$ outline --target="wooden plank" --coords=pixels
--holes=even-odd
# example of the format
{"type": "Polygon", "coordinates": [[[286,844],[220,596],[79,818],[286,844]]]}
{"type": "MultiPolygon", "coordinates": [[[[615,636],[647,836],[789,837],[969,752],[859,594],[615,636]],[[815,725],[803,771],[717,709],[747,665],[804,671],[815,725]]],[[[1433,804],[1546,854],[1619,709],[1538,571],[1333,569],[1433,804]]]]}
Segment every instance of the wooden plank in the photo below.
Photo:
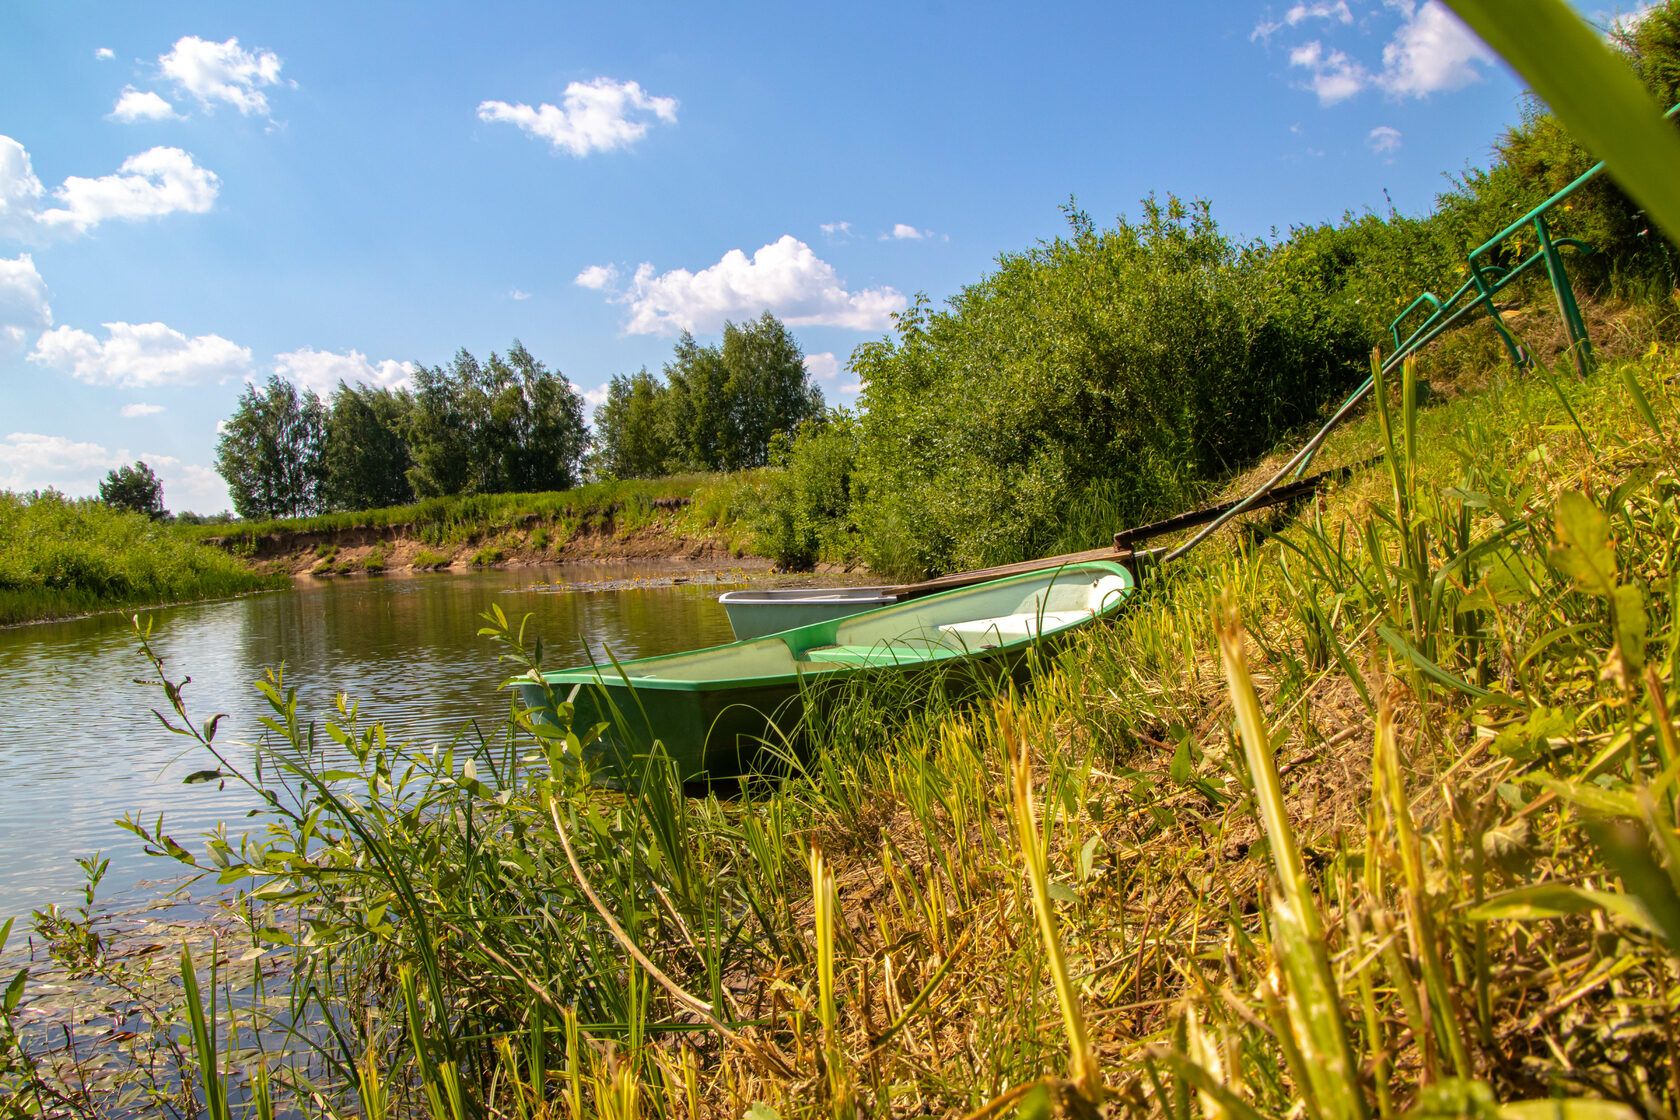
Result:
{"type": "Polygon", "coordinates": [[[1130,555],[1110,546],[1090,550],[951,574],[916,583],[886,588],[884,592],[903,600],[980,583],[1009,576],[1051,569],[1070,564],[1100,560],[1122,560],[1130,555]]]}
{"type": "MultiPolygon", "coordinates": [[[[1197,527],[1212,522],[1242,503],[1246,499],[1236,499],[1219,505],[1178,515],[1164,520],[1124,530],[1114,535],[1116,550],[1128,550],[1134,544],[1173,532],[1197,527]]],[[[1255,499],[1247,508],[1251,510],[1264,508],[1311,494],[1323,481],[1344,479],[1353,473],[1354,467],[1350,466],[1326,471],[1277,488],[1255,499]]]]}
{"type": "MultiPolygon", "coordinates": [[[[1009,576],[1047,570],[1067,565],[1099,560],[1130,561],[1134,544],[1162,535],[1207,524],[1240,504],[1242,498],[1216,506],[1191,512],[1116,533],[1113,546],[945,575],[916,583],[884,588],[882,593],[892,595],[901,601],[1009,576]]],[[[1353,473],[1355,467],[1350,466],[1326,471],[1278,488],[1258,498],[1248,508],[1260,509],[1310,494],[1324,481],[1344,479],[1353,473]]]]}

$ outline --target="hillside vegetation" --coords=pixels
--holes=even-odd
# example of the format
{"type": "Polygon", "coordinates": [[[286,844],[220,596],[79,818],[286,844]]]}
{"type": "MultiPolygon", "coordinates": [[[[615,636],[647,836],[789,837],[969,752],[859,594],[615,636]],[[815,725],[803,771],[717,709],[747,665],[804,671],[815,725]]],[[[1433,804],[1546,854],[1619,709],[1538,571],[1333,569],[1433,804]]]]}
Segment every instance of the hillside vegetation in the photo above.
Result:
{"type": "Polygon", "coordinates": [[[136,512],[118,510],[96,500],[70,500],[50,491],[24,495],[0,491],[0,625],[23,621],[67,617],[95,610],[206,599],[283,586],[286,580],[257,573],[220,550],[206,548],[173,527],[136,512]]]}

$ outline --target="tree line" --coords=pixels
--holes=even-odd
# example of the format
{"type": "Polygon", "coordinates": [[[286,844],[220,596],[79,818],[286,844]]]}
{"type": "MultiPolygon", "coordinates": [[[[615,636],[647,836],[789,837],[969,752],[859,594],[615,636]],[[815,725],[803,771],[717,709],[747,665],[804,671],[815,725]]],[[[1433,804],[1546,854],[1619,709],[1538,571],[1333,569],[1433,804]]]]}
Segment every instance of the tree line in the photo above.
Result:
{"type": "Polygon", "coordinates": [[[613,378],[606,403],[596,410],[593,437],[586,425],[583,399],[569,380],[534,357],[520,342],[481,361],[462,348],[448,365],[417,367],[410,387],[397,390],[340,383],[327,400],[276,375],[262,385],[248,384],[218,441],[216,462],[240,518],[263,519],[392,506],[434,496],[564,490],[586,478],[647,477],[686,469],[724,470],[765,465],[772,436],[823,412],[823,399],[804,369],[802,350],[783,324],[767,313],[747,325],[726,324],[720,346],[703,347],[685,332],[661,381],[646,372],[613,378]]]}
{"type": "Polygon", "coordinates": [[[739,325],[726,323],[720,345],[703,347],[685,331],[659,378],[646,371],[611,378],[606,401],[596,410],[592,469],[602,476],[625,478],[653,477],[685,470],[737,470],[767,465],[774,433],[793,433],[804,422],[824,415],[824,396],[808,375],[801,349],[785,326],[767,311],[758,320],[739,325]]]}

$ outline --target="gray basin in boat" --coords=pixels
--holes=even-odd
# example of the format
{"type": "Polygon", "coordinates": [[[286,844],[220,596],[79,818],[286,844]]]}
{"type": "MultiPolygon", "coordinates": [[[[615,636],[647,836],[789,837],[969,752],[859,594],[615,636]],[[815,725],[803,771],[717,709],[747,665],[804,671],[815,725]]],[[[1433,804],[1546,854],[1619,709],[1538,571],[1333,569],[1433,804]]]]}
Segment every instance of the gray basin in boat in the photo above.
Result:
{"type": "Polygon", "coordinates": [[[790,589],[758,589],[727,592],[719,597],[737,640],[746,640],[819,622],[835,620],[896,603],[898,599],[890,587],[852,587],[846,588],[790,589]]]}

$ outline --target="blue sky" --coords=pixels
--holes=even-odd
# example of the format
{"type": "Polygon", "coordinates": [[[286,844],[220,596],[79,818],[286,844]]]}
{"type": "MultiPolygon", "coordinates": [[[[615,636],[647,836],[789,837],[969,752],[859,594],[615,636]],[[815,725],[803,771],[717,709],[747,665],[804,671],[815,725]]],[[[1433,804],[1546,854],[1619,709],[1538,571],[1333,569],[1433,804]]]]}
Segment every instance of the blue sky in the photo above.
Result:
{"type": "Polygon", "coordinates": [[[1177,3],[990,7],[936,3],[808,5],[66,4],[9,0],[0,18],[0,487],[90,493],[111,466],[143,455],[163,476],[169,507],[211,512],[228,504],[213,469],[217,422],[230,414],[245,381],[278,372],[324,391],[340,377],[397,385],[412,362],[443,363],[461,346],[482,357],[516,339],[587,393],[643,365],[658,371],[682,328],[713,340],[724,322],[772,310],[791,325],[832,404],[856,398],[844,359],[919,291],[939,302],[984,273],[996,256],[1059,234],[1068,195],[1103,223],[1155,192],[1208,199],[1226,230],[1248,237],[1365,208],[1425,211],[1451,172],[1485,162],[1494,137],[1520,114],[1520,85],[1436,2],[1177,3]]]}

